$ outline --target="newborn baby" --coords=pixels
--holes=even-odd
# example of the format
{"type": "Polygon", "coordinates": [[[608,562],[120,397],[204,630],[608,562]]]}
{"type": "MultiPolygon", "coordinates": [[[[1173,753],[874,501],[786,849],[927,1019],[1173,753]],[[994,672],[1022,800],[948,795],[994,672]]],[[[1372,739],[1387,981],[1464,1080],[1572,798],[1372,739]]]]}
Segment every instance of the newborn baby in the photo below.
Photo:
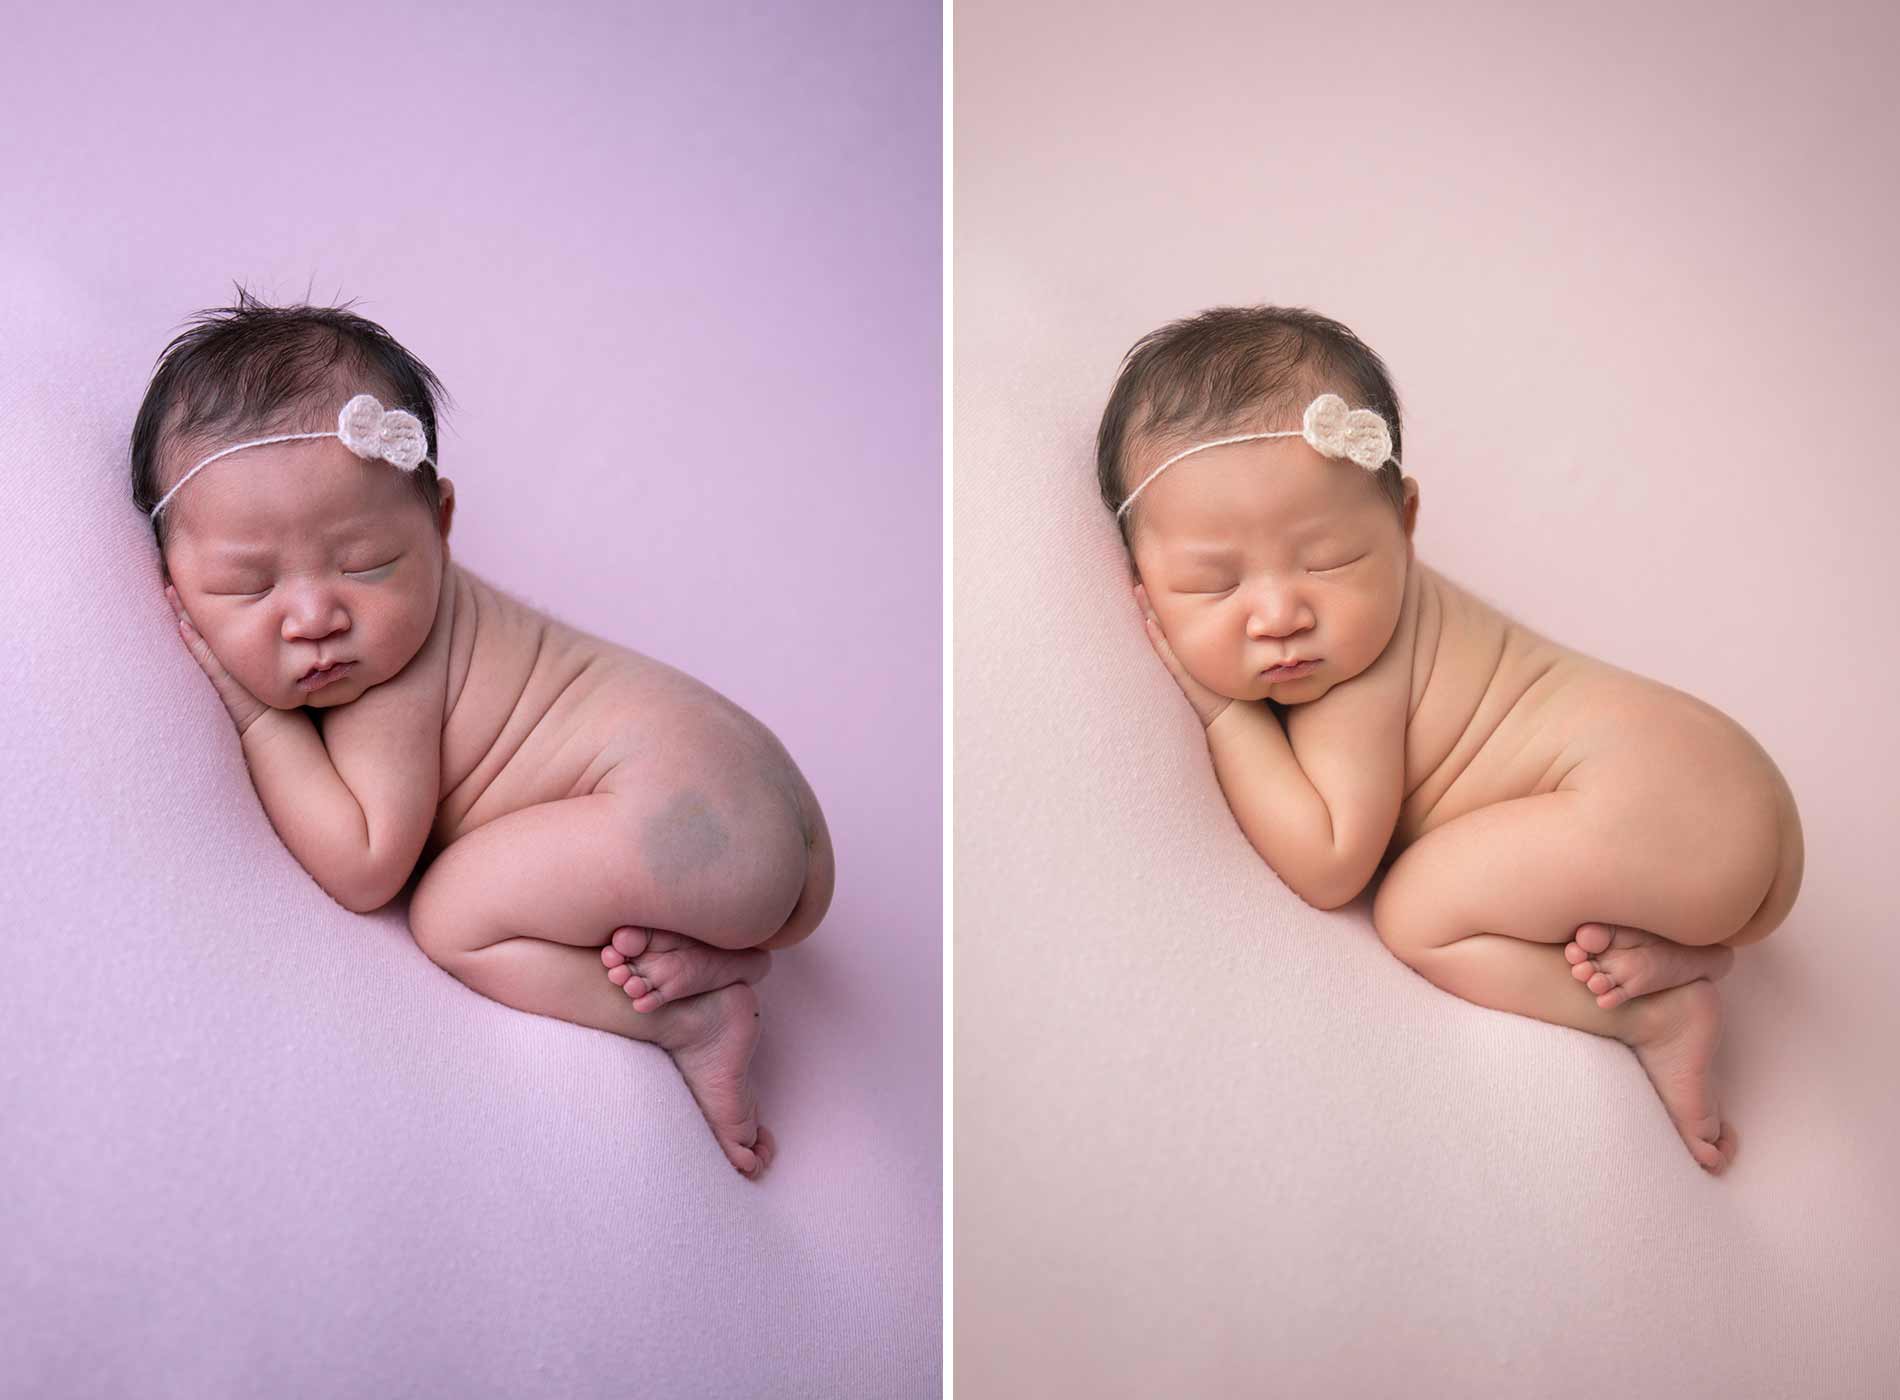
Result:
{"type": "Polygon", "coordinates": [[[328,894],[357,913],[383,907],[422,869],[408,908],[413,937],[430,959],[472,988],[508,1006],[658,1044],[674,1059],[732,1166],[753,1177],[772,1160],[773,1137],[759,1125],[747,1073],[759,1032],[757,984],[773,950],[804,940],[822,919],[832,895],[834,856],[814,793],[774,736],[726,698],[673,668],[555,621],[452,562],[448,546],[454,486],[434,473],[436,376],[375,325],[342,309],[265,307],[240,290],[239,306],[205,314],[166,350],[139,413],[132,445],[133,500],[152,516],[169,597],[183,637],[231,713],[260,800],[287,847],[328,894]]]}
{"type": "Polygon", "coordinates": [[[1098,485],[1121,525],[1150,642],[1200,717],[1220,786],[1246,839],[1299,896],[1324,910],[1350,902],[1383,870],[1371,917],[1383,944],[1434,984],[1472,1002],[1619,1039],[1634,1050],[1694,1160],[1716,1174],[1733,1158],[1737,1137],[1721,1117],[1708,1070],[1720,1034],[1717,988],[1737,949],[1766,937],[1787,917],[1802,881],[1803,836],[1790,786],[1757,741],[1723,713],[1688,694],[1574,651],[1527,628],[1415,558],[1418,483],[1401,472],[1399,406],[1382,361],[1343,325],[1301,309],[1221,308],[1148,334],[1127,356],[1099,429],[1098,485]]]}

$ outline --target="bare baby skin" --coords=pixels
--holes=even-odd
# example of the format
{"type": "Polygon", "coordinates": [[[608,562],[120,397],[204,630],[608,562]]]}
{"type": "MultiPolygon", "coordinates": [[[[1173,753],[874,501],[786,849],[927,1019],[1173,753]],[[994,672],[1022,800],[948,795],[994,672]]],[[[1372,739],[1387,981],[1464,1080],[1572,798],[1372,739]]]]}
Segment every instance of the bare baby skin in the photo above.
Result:
{"type": "MultiPolygon", "coordinates": [[[[1402,523],[1369,473],[1293,437],[1215,447],[1170,467],[1143,492],[1130,517],[1135,590],[1153,646],[1202,719],[1221,786],[1247,838],[1294,890],[1323,909],[1349,903],[1382,871],[1371,914],[1382,943],[1435,985],[1475,1003],[1623,1040],[1637,1055],[1691,1156],[1713,1174],[1733,1160],[1737,1135],[1721,1116],[1708,1070],[1721,1032],[1717,987],[1738,949],[1765,938],[1785,920],[1801,885],[1804,841],[1792,792],[1776,765],[1744,728],[1697,698],[1577,652],[1529,629],[1418,560],[1413,545],[1419,486],[1408,476],[1402,523]],[[1291,659],[1318,659],[1309,675],[1277,681],[1265,669],[1291,659]]],[[[1136,482],[1169,454],[1161,445],[1133,445],[1126,477],[1136,482]]]]}
{"type": "Polygon", "coordinates": [[[333,438],[253,447],[207,466],[168,506],[167,589],[187,644],[233,715],[260,798],[287,847],[332,896],[359,913],[383,906],[414,881],[408,917],[416,942],[431,959],[471,988],[506,1005],[661,1045],[675,1061],[732,1166],[753,1177],[770,1162],[775,1142],[759,1121],[747,1073],[759,1033],[757,984],[776,950],[807,938],[828,909],[834,877],[831,841],[815,795],[775,737],[741,708],[677,669],[559,622],[496,588],[449,557],[454,485],[445,479],[435,517],[388,463],[362,460],[333,438]],[[350,662],[338,679],[310,692],[296,684],[314,665],[350,662]]]}

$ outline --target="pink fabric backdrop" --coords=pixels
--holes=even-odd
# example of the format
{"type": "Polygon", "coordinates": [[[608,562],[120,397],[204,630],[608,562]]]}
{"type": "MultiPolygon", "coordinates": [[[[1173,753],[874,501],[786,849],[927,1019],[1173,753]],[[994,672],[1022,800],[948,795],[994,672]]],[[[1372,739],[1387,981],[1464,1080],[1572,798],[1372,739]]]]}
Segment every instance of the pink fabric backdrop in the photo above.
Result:
{"type": "Polygon", "coordinates": [[[0,448],[9,519],[0,609],[13,678],[0,703],[8,898],[0,1008],[0,1392],[23,1395],[935,1395],[940,1377],[941,468],[940,13],[931,5],[407,7],[186,4],[164,8],[55,5],[9,15],[0,106],[0,448]],[[820,933],[775,963],[756,1074],[781,1157],[757,1186],[726,1166],[673,1066],[656,1049],[484,1000],[430,963],[410,941],[400,905],[360,919],[330,902],[278,841],[252,790],[229,719],[176,637],[147,527],[126,496],[125,441],[152,361],[189,312],[228,301],[236,278],[273,300],[353,298],[442,374],[452,393],[440,454],[457,487],[456,558],[573,623],[685,668],[747,707],[782,738],[823,800],[838,853],[838,895],[820,933]]]}
{"type": "Polygon", "coordinates": [[[955,1333],[958,1395],[1644,1396],[1892,1396],[1900,1127],[1891,1075],[1900,1047],[1893,857],[1900,777],[1892,404],[1900,365],[1895,10],[1883,5],[1271,6],[1214,0],[1128,7],[959,0],[955,27],[955,1333]],[[1094,495],[1092,435],[1122,352],[1159,323],[1221,303],[1304,304],[1346,321],[1388,359],[1406,409],[1405,463],[1421,484],[1419,556],[1549,636],[1707,699],[1752,731],[1789,777],[1805,820],[1806,883],[1789,921],[1721,983],[1729,1018],[1715,1072],[1741,1153],[1719,1180],[1694,1166],[1632,1054],[1618,1043],[1458,1001],[1391,957],[1370,925],[1370,896],[1331,914],[1305,907],[1252,853],[1225,808],[1191,712],[1142,637],[1112,523],[1094,495]]]}

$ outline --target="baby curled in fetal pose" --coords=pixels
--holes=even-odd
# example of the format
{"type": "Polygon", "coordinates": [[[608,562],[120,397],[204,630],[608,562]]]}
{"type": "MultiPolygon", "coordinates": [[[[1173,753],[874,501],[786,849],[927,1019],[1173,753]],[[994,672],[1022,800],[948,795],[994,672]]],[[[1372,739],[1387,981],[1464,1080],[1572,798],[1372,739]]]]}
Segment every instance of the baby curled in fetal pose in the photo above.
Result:
{"type": "Polygon", "coordinates": [[[1721,1021],[1717,987],[1739,948],[1766,938],[1788,916],[1803,877],[1803,837],[1794,799],[1778,768],[1745,729],[1703,701],[1544,638],[1420,561],[1413,546],[1420,486],[1400,468],[1400,407],[1382,361],[1345,326],[1301,308],[1219,308],[1149,333],[1126,356],[1097,438],[1100,493],[1123,531],[1149,640],[1202,721],[1215,773],[1239,827],[1257,852],[1302,899],[1325,910],[1351,902],[1383,871],[1371,917],[1384,946],[1437,986],[1475,1003],[1618,1039],[1633,1049],[1694,1160],[1716,1174],[1734,1158],[1736,1133],[1721,1117],[1709,1072],[1721,1021]]]}
{"type": "Polygon", "coordinates": [[[168,596],[183,639],[230,712],[262,806],[291,853],[332,898],[357,913],[387,905],[420,870],[408,911],[413,938],[430,959],[471,988],[508,1006],[653,1043],[671,1055],[732,1166],[753,1177],[770,1162],[775,1143],[759,1122],[747,1075],[759,1032],[757,992],[771,954],[810,935],[833,895],[833,856],[825,821],[810,787],[774,736],[736,705],[678,670],[560,623],[497,589],[449,557],[454,485],[435,473],[437,377],[379,326],[341,308],[268,307],[239,288],[238,306],[203,313],[162,354],[133,429],[132,498],[152,519],[168,596]]]}

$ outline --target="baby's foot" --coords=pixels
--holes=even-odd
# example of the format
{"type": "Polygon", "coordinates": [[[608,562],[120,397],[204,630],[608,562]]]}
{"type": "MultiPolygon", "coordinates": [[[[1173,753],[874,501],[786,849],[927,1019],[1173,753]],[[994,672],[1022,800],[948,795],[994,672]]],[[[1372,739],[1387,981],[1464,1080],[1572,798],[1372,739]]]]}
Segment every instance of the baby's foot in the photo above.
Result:
{"type": "Polygon", "coordinates": [[[670,1002],[740,983],[757,983],[768,973],[771,954],[762,950],[731,951],[714,947],[672,932],[628,926],[616,929],[609,944],[602,948],[602,959],[608,978],[625,991],[637,1012],[648,1013],[670,1002]]]}
{"type": "Polygon", "coordinates": [[[668,1009],[660,1044],[673,1058],[726,1156],[741,1173],[753,1179],[771,1162],[776,1146],[769,1132],[758,1125],[756,1104],[746,1075],[760,1032],[757,995],[749,985],[735,984],[675,1003],[668,1009]]]}
{"type": "Polygon", "coordinates": [[[1703,1168],[1718,1176],[1734,1158],[1738,1139],[1733,1129],[1721,1120],[1708,1071],[1720,1034],[1720,1003],[1714,983],[1699,978],[1635,1004],[1643,1012],[1630,1031],[1629,1041],[1691,1154],[1703,1168]]]}
{"type": "Polygon", "coordinates": [[[1601,1008],[1611,1009],[1630,999],[1683,985],[1700,978],[1713,981],[1729,971],[1735,950],[1720,944],[1703,947],[1685,946],[1639,928],[1593,923],[1578,927],[1574,941],[1565,945],[1565,955],[1577,980],[1586,983],[1601,1008]]]}

